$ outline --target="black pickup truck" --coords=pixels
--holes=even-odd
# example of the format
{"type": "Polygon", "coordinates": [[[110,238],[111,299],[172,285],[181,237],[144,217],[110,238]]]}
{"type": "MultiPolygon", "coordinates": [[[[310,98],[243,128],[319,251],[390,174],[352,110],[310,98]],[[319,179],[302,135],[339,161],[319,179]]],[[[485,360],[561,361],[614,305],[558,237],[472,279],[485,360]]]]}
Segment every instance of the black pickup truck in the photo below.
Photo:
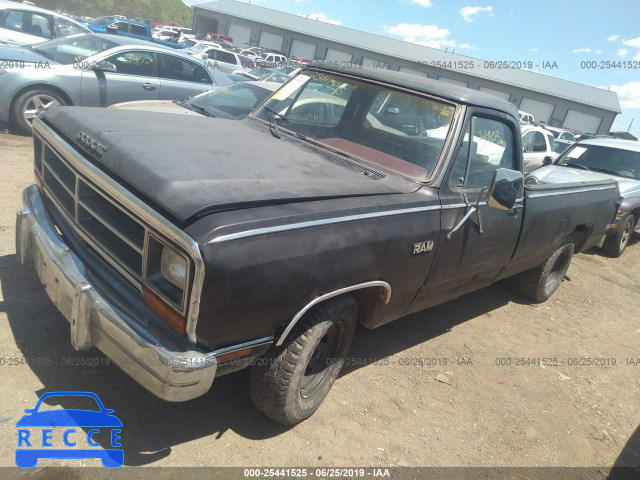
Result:
{"type": "Polygon", "coordinates": [[[170,114],[73,107],[53,108],[34,122],[35,184],[24,191],[24,207],[17,216],[17,257],[22,263],[32,260],[50,298],[70,323],[71,343],[77,349],[98,348],[145,388],[167,401],[185,401],[206,393],[215,377],[251,365],[250,396],[260,410],[280,423],[292,424],[307,418],[319,407],[337,377],[359,322],[370,329],[463,295],[510,276],[517,289],[537,302],[545,300],[560,286],[574,253],[599,242],[615,218],[620,193],[614,180],[524,186],[518,111],[511,104],[483,93],[411,75],[383,70],[323,68],[307,67],[244,120],[236,122],[195,116],[181,118],[178,124],[170,114]]]}

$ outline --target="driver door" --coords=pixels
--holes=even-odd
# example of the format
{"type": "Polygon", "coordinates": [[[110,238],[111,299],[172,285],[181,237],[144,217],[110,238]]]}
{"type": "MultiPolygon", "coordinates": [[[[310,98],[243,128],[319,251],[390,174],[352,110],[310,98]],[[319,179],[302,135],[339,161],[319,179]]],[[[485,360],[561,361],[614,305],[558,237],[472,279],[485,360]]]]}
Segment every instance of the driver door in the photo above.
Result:
{"type": "Polygon", "coordinates": [[[520,157],[516,152],[522,147],[513,120],[505,115],[480,109],[469,109],[465,121],[463,138],[458,142],[447,175],[439,191],[442,210],[442,230],[437,251],[427,277],[409,311],[417,311],[458,297],[491,284],[511,259],[519,237],[522,218],[523,192],[519,193],[515,207],[507,211],[487,206],[487,190],[497,169],[502,168],[521,171],[520,157]],[[479,208],[482,229],[480,233],[478,218],[475,213],[461,224],[463,218],[480,197],[479,208]],[[460,224],[460,228],[448,238],[446,237],[460,224]]]}
{"type": "Polygon", "coordinates": [[[100,61],[92,68],[87,68],[82,72],[81,93],[83,105],[105,107],[116,103],[140,100],[158,100],[160,96],[160,81],[157,74],[157,62],[155,52],[128,50],[116,53],[100,61]]]}

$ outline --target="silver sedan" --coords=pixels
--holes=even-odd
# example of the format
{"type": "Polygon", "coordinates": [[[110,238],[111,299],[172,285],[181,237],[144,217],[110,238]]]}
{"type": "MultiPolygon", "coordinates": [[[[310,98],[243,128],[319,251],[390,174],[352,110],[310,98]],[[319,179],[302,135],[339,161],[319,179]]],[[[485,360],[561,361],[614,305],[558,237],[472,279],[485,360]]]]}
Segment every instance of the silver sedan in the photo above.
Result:
{"type": "Polygon", "coordinates": [[[117,103],[136,100],[181,100],[210,90],[216,86],[234,83],[224,75],[212,69],[208,69],[199,60],[169,48],[158,46],[146,41],[113,35],[92,33],[77,35],[49,41],[26,48],[0,46],[0,121],[9,121],[24,133],[30,133],[32,120],[42,111],[60,105],[99,106],[105,107],[117,103]]]}

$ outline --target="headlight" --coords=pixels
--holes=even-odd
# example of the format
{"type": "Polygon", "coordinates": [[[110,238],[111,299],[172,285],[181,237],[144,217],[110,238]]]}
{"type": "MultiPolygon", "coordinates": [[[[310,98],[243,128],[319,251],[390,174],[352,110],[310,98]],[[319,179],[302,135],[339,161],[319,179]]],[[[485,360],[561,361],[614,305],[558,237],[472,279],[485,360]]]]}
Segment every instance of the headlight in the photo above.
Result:
{"type": "Polygon", "coordinates": [[[183,313],[185,305],[185,294],[187,290],[189,263],[187,257],[158,239],[154,235],[149,235],[148,240],[145,283],[162,296],[165,300],[179,311],[183,313]]]}
{"type": "Polygon", "coordinates": [[[162,277],[178,288],[184,290],[187,268],[187,263],[186,259],[167,247],[164,247],[161,255],[161,263],[160,270],[162,277]]]}

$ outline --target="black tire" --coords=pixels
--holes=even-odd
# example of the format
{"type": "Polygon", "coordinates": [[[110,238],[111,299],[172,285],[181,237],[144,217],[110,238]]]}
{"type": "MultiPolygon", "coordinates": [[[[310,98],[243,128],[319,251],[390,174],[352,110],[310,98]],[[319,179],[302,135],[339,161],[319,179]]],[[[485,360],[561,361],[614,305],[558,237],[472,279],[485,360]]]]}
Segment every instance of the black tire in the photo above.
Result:
{"type": "Polygon", "coordinates": [[[611,234],[606,237],[603,243],[602,248],[606,255],[616,258],[622,255],[628,244],[634,231],[635,221],[633,214],[629,214],[621,219],[618,228],[611,234]]]}
{"type": "Polygon", "coordinates": [[[21,133],[30,135],[32,131],[32,127],[31,123],[36,116],[43,111],[49,108],[66,105],[67,103],[63,96],[56,91],[45,87],[40,87],[34,89],[28,90],[19,95],[13,104],[12,113],[12,120],[21,133]],[[32,112],[28,116],[27,112],[32,112]]]}
{"type": "Polygon", "coordinates": [[[542,265],[523,272],[515,277],[515,286],[518,291],[524,295],[538,302],[544,302],[555,292],[562,282],[570,265],[574,250],[574,245],[571,238],[568,238],[542,265]]]}
{"type": "Polygon", "coordinates": [[[291,425],[301,422],[313,414],[323,402],[341,369],[352,342],[357,321],[357,304],[352,297],[342,296],[321,303],[308,312],[298,323],[290,333],[282,346],[272,349],[259,359],[251,369],[250,380],[250,396],[255,406],[263,413],[275,421],[285,425],[291,425]]]}

